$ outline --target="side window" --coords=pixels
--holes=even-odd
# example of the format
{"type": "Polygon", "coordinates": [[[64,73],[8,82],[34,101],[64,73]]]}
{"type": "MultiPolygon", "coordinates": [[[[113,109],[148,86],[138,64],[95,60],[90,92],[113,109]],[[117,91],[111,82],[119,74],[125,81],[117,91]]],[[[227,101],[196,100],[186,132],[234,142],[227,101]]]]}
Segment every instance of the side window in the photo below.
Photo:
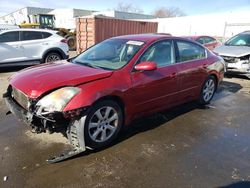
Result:
{"type": "Polygon", "coordinates": [[[206,43],[203,37],[201,37],[196,40],[196,41],[201,44],[205,44],[206,43]]]}
{"type": "Polygon", "coordinates": [[[21,39],[22,41],[27,40],[33,40],[42,39],[43,37],[41,32],[33,31],[23,31],[22,34],[22,38],[21,39]]]}
{"type": "Polygon", "coordinates": [[[44,39],[49,37],[53,34],[46,32],[42,32],[42,36],[44,39]]]}
{"type": "Polygon", "coordinates": [[[19,41],[19,32],[17,31],[13,31],[15,32],[10,32],[4,33],[0,35],[0,42],[4,42],[2,43],[7,42],[14,42],[19,41]]]}
{"type": "Polygon", "coordinates": [[[156,63],[158,67],[161,67],[175,63],[174,62],[174,51],[172,41],[161,41],[159,42],[158,42],[149,47],[146,51],[141,57],[139,62],[148,61],[152,61],[156,63]]]}
{"type": "Polygon", "coordinates": [[[184,41],[177,41],[177,62],[181,62],[193,60],[197,59],[201,59],[206,57],[206,54],[205,49],[200,46],[190,42],[184,41]]]}
{"type": "Polygon", "coordinates": [[[215,42],[215,39],[214,39],[210,37],[205,37],[205,43],[210,43],[215,42]]]}

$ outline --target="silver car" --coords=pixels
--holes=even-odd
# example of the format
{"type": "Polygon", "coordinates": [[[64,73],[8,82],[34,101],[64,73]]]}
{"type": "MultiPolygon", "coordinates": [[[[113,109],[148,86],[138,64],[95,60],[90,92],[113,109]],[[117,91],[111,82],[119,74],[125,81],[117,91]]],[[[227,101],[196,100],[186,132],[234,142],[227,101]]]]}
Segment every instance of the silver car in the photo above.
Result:
{"type": "Polygon", "coordinates": [[[215,52],[217,53],[225,60],[228,73],[229,72],[236,72],[240,74],[244,74],[250,78],[250,31],[245,31],[229,39],[225,44],[214,49],[215,52]]]}

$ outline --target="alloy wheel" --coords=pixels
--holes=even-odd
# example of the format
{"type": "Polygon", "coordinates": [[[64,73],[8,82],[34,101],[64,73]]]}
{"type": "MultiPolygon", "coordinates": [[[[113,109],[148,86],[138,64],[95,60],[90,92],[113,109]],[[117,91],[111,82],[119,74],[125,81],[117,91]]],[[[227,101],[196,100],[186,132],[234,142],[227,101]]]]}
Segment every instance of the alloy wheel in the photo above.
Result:
{"type": "Polygon", "coordinates": [[[210,101],[213,96],[215,89],[215,83],[213,79],[208,79],[205,84],[203,90],[203,98],[205,102],[206,102],[210,101]]]}
{"type": "Polygon", "coordinates": [[[119,117],[118,116],[118,112],[112,107],[108,106],[104,106],[96,111],[91,118],[89,122],[88,131],[90,137],[93,141],[98,142],[104,142],[111,138],[115,132],[118,126],[119,117]]]}

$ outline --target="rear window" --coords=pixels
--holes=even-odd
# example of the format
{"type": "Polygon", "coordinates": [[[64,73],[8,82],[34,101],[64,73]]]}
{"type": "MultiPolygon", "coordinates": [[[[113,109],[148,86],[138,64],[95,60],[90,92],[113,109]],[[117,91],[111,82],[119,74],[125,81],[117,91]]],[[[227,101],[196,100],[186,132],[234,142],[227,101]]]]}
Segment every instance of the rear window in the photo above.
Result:
{"type": "Polygon", "coordinates": [[[44,38],[43,37],[42,32],[32,31],[23,31],[22,34],[22,40],[36,40],[44,38]]]}
{"type": "Polygon", "coordinates": [[[200,46],[193,43],[192,43],[185,41],[177,41],[178,54],[177,57],[177,62],[181,62],[194,60],[201,59],[206,57],[206,54],[205,49],[200,46]]]}
{"type": "Polygon", "coordinates": [[[17,31],[12,32],[2,33],[0,36],[0,42],[14,42],[19,41],[19,32],[17,31]]]}
{"type": "Polygon", "coordinates": [[[205,37],[205,43],[210,43],[215,42],[215,39],[210,37],[205,37]]]}

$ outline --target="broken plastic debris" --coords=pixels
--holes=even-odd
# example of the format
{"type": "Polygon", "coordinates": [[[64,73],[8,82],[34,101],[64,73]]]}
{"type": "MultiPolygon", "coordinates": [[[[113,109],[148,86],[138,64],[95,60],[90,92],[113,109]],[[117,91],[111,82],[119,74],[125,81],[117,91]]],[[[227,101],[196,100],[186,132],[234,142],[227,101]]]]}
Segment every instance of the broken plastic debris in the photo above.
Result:
{"type": "Polygon", "coordinates": [[[211,105],[207,105],[207,107],[211,108],[216,109],[216,107],[211,105]]]}
{"type": "Polygon", "coordinates": [[[4,176],[3,181],[7,181],[8,177],[9,176],[4,176]]]}

